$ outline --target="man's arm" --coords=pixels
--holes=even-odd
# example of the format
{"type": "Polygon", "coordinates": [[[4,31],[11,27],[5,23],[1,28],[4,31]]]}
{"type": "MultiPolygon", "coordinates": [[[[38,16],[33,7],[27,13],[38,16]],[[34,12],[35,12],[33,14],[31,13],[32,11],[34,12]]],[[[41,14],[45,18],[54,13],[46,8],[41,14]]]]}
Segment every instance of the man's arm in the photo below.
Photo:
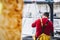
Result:
{"type": "Polygon", "coordinates": [[[32,27],[36,27],[36,25],[37,19],[33,24],[32,22],[32,27]]]}

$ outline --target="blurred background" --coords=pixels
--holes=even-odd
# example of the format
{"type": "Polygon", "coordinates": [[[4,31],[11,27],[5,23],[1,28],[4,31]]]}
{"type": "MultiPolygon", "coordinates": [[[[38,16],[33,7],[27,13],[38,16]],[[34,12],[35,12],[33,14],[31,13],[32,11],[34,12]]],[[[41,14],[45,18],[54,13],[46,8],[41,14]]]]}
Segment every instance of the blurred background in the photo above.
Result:
{"type": "Polygon", "coordinates": [[[42,14],[45,12],[49,12],[50,14],[49,19],[53,22],[54,30],[54,39],[50,39],[52,40],[56,40],[60,39],[60,0],[24,0],[24,3],[23,14],[22,27],[22,39],[25,40],[33,40],[32,37],[33,35],[34,37],[36,29],[31,27],[31,25],[36,19],[41,18],[42,14]]]}

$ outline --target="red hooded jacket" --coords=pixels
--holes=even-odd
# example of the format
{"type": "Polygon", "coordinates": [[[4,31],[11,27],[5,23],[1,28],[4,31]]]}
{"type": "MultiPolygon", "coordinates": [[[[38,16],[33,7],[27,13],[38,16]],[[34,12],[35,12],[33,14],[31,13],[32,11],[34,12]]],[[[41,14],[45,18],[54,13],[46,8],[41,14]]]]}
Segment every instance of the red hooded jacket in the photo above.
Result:
{"type": "MultiPolygon", "coordinates": [[[[32,27],[36,27],[36,37],[39,37],[41,35],[42,29],[41,24],[41,20],[39,19],[37,20],[33,23],[32,22],[32,27]]],[[[53,24],[50,20],[48,23],[48,24],[44,30],[44,32],[45,34],[50,36],[51,30],[53,33],[53,24]]],[[[48,18],[42,18],[43,25],[47,23],[46,22],[48,21],[48,18]]]]}

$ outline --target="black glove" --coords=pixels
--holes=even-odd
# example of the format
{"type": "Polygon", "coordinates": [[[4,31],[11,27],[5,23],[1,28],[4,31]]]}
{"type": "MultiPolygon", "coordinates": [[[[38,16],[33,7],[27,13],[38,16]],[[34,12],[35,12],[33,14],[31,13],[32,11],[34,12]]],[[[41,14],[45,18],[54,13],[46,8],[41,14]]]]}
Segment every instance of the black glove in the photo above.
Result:
{"type": "Polygon", "coordinates": [[[51,38],[54,39],[54,32],[51,32],[51,38]]]}
{"type": "Polygon", "coordinates": [[[35,40],[37,40],[37,37],[35,35],[35,40]]]}

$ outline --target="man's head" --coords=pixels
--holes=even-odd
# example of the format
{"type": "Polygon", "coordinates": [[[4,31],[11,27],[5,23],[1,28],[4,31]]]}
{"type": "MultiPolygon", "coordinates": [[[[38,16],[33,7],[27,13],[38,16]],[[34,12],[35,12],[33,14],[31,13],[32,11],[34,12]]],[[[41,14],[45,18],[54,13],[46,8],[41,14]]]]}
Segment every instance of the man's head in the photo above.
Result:
{"type": "Polygon", "coordinates": [[[46,12],[42,15],[44,16],[48,18],[49,18],[49,12],[46,12]]]}

